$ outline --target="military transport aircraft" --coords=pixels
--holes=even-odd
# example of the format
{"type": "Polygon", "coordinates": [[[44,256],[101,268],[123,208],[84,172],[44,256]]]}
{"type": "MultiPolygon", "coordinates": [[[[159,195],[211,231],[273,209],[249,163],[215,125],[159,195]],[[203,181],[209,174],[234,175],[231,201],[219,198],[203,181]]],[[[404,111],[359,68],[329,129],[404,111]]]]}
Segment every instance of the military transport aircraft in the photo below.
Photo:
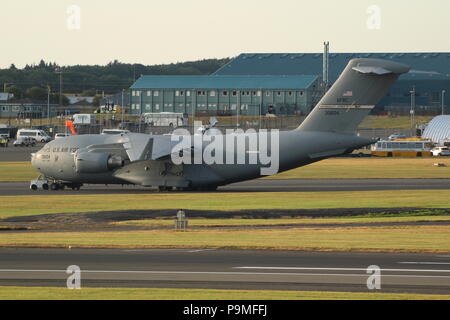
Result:
{"type": "Polygon", "coordinates": [[[32,164],[50,184],[52,190],[68,187],[78,189],[84,184],[133,184],[157,188],[161,191],[178,190],[214,190],[219,186],[260,177],[306,165],[323,159],[348,153],[364,146],[372,144],[375,140],[355,135],[358,126],[385,94],[393,83],[400,75],[409,71],[409,66],[386,60],[357,58],[351,60],[335,83],[326,93],[297,129],[290,131],[270,132],[250,130],[246,132],[234,132],[222,135],[217,129],[203,130],[189,137],[183,134],[155,135],[132,133],[125,133],[113,135],[82,135],[66,137],[49,142],[39,151],[32,155],[32,164]]]}

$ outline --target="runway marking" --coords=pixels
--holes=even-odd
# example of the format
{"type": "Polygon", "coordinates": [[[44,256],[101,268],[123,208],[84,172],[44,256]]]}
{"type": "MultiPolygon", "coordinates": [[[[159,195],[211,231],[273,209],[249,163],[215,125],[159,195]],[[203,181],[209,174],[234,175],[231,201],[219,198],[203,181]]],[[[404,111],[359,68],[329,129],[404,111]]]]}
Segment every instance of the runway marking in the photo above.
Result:
{"type": "Polygon", "coordinates": [[[450,262],[397,262],[400,264],[409,264],[426,265],[450,265],[450,262]]]}
{"type": "MultiPolygon", "coordinates": [[[[367,277],[367,273],[355,274],[333,273],[303,273],[257,272],[222,272],[200,271],[145,271],[130,270],[126,271],[122,270],[81,270],[82,273],[117,273],[140,274],[187,274],[200,275],[204,274],[213,275],[248,275],[289,276],[319,276],[324,277],[329,276],[352,277],[367,277]]],[[[0,269],[0,273],[23,272],[31,273],[31,272],[54,273],[62,273],[66,274],[66,270],[35,270],[13,269],[0,269]]],[[[434,275],[385,275],[383,277],[413,278],[435,278],[450,279],[450,276],[434,275]]],[[[343,268],[334,268],[338,270],[343,268]]],[[[316,268],[319,269],[327,269],[325,268],[316,268]]],[[[351,269],[358,269],[356,268],[348,268],[351,269]]],[[[366,270],[365,268],[360,270],[366,270]]]]}
{"type": "MultiPolygon", "coordinates": [[[[241,267],[232,267],[235,269],[249,269],[272,270],[319,270],[340,271],[366,271],[368,268],[334,268],[300,267],[269,267],[247,266],[243,266],[241,267]]],[[[384,268],[386,269],[381,268],[381,271],[400,272],[437,272],[450,273],[450,270],[427,269],[406,269],[384,268]]]]}
{"type": "Polygon", "coordinates": [[[206,251],[214,251],[218,249],[212,248],[208,249],[198,249],[187,251],[190,253],[194,253],[206,251]]]}

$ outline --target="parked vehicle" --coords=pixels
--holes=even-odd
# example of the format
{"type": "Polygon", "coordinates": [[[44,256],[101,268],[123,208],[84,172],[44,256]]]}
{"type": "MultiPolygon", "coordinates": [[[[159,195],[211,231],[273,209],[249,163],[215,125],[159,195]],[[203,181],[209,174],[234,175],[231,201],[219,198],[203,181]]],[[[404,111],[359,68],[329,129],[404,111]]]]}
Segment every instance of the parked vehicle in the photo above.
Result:
{"type": "Polygon", "coordinates": [[[428,140],[413,138],[414,139],[392,140],[379,140],[378,142],[371,146],[371,154],[375,156],[394,157],[414,157],[431,156],[431,149],[433,145],[432,141],[428,140]]]}
{"type": "Polygon", "coordinates": [[[36,141],[44,143],[48,142],[52,140],[51,138],[45,131],[36,129],[19,129],[17,133],[17,139],[18,139],[22,137],[27,137],[34,138],[36,141]]]}
{"type": "Polygon", "coordinates": [[[447,146],[443,146],[441,147],[436,147],[431,150],[433,156],[450,156],[450,150],[447,146]]]}
{"type": "Polygon", "coordinates": [[[72,134],[64,133],[56,133],[54,138],[57,139],[67,137],[72,136],[72,134]]]}
{"type": "Polygon", "coordinates": [[[94,114],[77,114],[73,115],[73,124],[80,125],[94,125],[96,122],[96,115],[94,114]]]}
{"type": "Polygon", "coordinates": [[[14,147],[23,146],[27,147],[30,146],[34,146],[36,145],[36,141],[34,138],[26,137],[20,137],[13,143],[14,147]]]}
{"type": "Polygon", "coordinates": [[[115,129],[103,129],[101,133],[102,134],[123,134],[130,133],[130,131],[129,130],[115,129]]]}
{"type": "Polygon", "coordinates": [[[145,113],[142,115],[145,123],[149,124],[151,126],[157,126],[176,127],[180,126],[187,125],[187,117],[183,113],[163,112],[158,113],[145,113]]]}

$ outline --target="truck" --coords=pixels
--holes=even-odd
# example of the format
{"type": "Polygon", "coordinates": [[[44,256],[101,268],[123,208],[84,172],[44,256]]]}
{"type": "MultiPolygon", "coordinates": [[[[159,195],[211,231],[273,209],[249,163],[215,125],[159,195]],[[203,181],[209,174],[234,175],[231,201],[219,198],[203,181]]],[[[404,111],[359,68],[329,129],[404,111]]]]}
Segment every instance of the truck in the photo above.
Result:
{"type": "Polygon", "coordinates": [[[73,115],[73,124],[80,125],[92,125],[96,123],[96,115],[94,114],[77,114],[73,115]]]}

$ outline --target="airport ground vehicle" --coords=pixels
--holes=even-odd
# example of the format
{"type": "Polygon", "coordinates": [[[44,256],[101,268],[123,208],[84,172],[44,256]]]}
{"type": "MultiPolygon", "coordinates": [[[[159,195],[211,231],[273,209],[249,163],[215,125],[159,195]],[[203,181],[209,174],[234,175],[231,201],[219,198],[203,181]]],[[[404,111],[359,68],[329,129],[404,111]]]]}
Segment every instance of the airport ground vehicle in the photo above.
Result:
{"type": "Polygon", "coordinates": [[[450,150],[447,146],[444,146],[440,147],[436,147],[432,149],[431,150],[433,156],[450,156],[450,150]]]}
{"type": "Polygon", "coordinates": [[[92,125],[96,123],[96,115],[94,114],[77,114],[73,115],[73,124],[88,125],[92,125]]]}
{"type": "Polygon", "coordinates": [[[34,138],[36,141],[44,143],[48,142],[52,140],[51,138],[45,131],[36,129],[19,129],[17,132],[17,138],[26,137],[34,138]]]}
{"type": "Polygon", "coordinates": [[[33,138],[28,137],[24,136],[26,137],[20,137],[13,143],[14,147],[23,146],[27,147],[30,146],[35,146],[36,144],[36,140],[33,138]]]}
{"type": "Polygon", "coordinates": [[[160,113],[144,113],[143,116],[144,122],[151,125],[152,126],[161,126],[174,127],[183,126],[185,117],[183,113],[162,112],[160,113]]]}
{"type": "Polygon", "coordinates": [[[381,140],[372,146],[371,151],[372,155],[376,156],[391,157],[414,157],[431,156],[431,151],[433,144],[431,140],[413,139],[399,139],[397,140],[381,140]]]}
{"type": "Polygon", "coordinates": [[[35,179],[37,180],[32,180],[30,183],[30,189],[35,190],[41,189],[46,190],[50,189],[49,188],[49,184],[48,180],[42,179],[35,179]]]}

